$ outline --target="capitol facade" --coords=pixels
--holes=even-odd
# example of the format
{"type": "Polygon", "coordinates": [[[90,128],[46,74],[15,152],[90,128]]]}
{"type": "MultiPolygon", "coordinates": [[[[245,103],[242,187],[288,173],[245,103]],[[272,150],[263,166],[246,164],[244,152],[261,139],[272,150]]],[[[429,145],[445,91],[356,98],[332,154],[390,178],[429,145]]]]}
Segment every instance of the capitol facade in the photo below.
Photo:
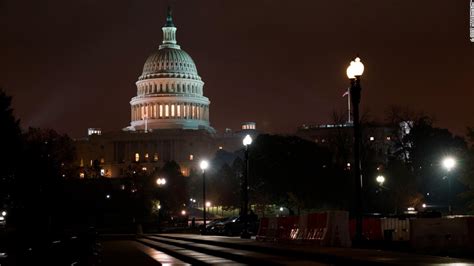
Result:
{"type": "Polygon", "coordinates": [[[92,175],[93,169],[100,168],[100,175],[106,177],[121,177],[126,176],[127,172],[139,165],[142,171],[155,171],[167,161],[176,161],[180,166],[184,175],[189,175],[190,171],[197,168],[198,163],[202,158],[211,159],[216,151],[224,149],[231,152],[241,148],[243,135],[250,134],[254,136],[257,134],[255,123],[251,122],[243,123],[242,128],[237,132],[227,129],[221,133],[216,132],[210,125],[209,107],[210,103],[209,99],[204,96],[204,83],[199,75],[193,59],[181,48],[176,39],[176,29],[169,9],[166,22],[162,28],[163,34],[162,44],[146,59],[143,70],[136,83],[137,95],[130,100],[131,113],[131,121],[129,126],[114,132],[102,132],[99,128],[89,129],[87,138],[76,140],[78,164],[81,169],[80,177],[88,177],[92,175]]]}

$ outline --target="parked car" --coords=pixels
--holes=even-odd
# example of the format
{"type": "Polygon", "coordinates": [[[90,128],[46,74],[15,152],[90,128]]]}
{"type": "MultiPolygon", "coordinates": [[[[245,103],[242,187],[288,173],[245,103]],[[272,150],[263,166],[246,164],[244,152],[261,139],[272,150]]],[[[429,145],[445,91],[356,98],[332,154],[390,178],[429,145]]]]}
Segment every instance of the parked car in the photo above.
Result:
{"type": "MultiPolygon", "coordinates": [[[[223,221],[217,222],[213,227],[213,233],[220,235],[233,236],[240,235],[244,227],[244,222],[241,216],[235,216],[227,219],[223,221]]],[[[257,217],[249,216],[248,226],[247,228],[251,235],[256,235],[258,228],[258,221],[257,217]]]]}
{"type": "MultiPolygon", "coordinates": [[[[215,219],[206,224],[206,234],[219,234],[217,225],[225,221],[230,218],[218,218],[220,219],[215,219]]],[[[202,228],[201,229],[202,231],[202,228]]]]}

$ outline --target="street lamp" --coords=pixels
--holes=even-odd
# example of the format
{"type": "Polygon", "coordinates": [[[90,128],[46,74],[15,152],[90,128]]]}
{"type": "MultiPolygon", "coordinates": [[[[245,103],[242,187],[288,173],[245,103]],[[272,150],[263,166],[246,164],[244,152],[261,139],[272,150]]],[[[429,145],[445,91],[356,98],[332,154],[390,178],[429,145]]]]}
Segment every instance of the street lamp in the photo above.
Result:
{"type": "Polygon", "coordinates": [[[451,196],[451,177],[449,176],[451,171],[456,165],[456,160],[452,157],[445,157],[442,162],[443,167],[447,170],[446,179],[447,177],[448,183],[448,210],[450,215],[454,214],[453,213],[452,211],[451,196]]]}
{"type": "Polygon", "coordinates": [[[245,151],[244,155],[245,159],[245,164],[243,173],[242,177],[243,179],[241,183],[242,183],[242,202],[241,215],[244,222],[244,225],[241,234],[241,238],[245,238],[248,239],[251,237],[249,232],[248,231],[248,195],[248,183],[249,161],[249,147],[252,143],[252,138],[250,135],[246,135],[244,139],[243,140],[243,144],[245,147],[245,151]]]}
{"type": "Polygon", "coordinates": [[[383,186],[383,184],[385,181],[385,177],[382,175],[380,175],[376,177],[376,180],[379,185],[379,186],[383,186]]]}
{"type": "Polygon", "coordinates": [[[203,159],[200,163],[200,167],[202,171],[203,185],[203,225],[204,225],[202,233],[205,233],[206,231],[206,205],[205,207],[206,202],[206,198],[205,181],[205,172],[209,165],[208,161],[204,160],[203,159]]]}
{"type": "Polygon", "coordinates": [[[164,178],[159,177],[161,178],[157,178],[156,183],[159,187],[164,186],[166,183],[166,179],[164,178]]]}
{"type": "Polygon", "coordinates": [[[355,194],[356,199],[355,200],[356,228],[355,237],[355,242],[359,243],[362,239],[362,177],[361,172],[360,149],[361,134],[360,130],[359,111],[359,107],[361,96],[361,88],[360,83],[361,77],[364,71],[364,66],[359,57],[356,57],[350,64],[346,71],[347,76],[350,81],[350,92],[353,109],[353,118],[354,140],[354,162],[355,194]]]}

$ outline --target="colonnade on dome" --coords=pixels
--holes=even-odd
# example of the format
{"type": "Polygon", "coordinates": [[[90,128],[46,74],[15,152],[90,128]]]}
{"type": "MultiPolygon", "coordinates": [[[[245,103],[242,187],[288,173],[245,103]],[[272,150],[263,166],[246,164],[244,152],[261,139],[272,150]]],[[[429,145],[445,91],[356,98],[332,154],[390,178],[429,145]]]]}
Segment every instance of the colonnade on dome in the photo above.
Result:
{"type": "Polygon", "coordinates": [[[183,119],[202,120],[209,121],[209,110],[208,106],[204,104],[190,103],[144,103],[142,104],[137,104],[132,106],[132,113],[131,120],[132,122],[137,121],[148,119],[183,119]]]}

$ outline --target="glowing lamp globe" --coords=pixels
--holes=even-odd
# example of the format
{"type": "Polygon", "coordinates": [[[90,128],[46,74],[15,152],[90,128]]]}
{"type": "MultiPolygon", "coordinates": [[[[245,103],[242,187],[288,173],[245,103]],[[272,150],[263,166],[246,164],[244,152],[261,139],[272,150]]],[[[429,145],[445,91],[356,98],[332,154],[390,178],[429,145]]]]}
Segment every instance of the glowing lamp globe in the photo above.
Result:
{"type": "Polygon", "coordinates": [[[448,170],[446,171],[450,171],[456,166],[456,162],[455,159],[451,157],[448,157],[442,160],[444,161],[442,163],[444,168],[448,170]]]}
{"type": "Polygon", "coordinates": [[[363,73],[365,68],[363,63],[362,63],[360,58],[358,57],[357,57],[354,62],[353,67],[354,68],[353,72],[354,76],[359,77],[357,76],[362,76],[363,73]]]}
{"type": "Polygon", "coordinates": [[[162,186],[166,184],[166,179],[164,178],[157,178],[156,183],[158,186],[162,186]]]}
{"type": "Polygon", "coordinates": [[[353,62],[352,60],[346,71],[346,73],[349,79],[354,79],[357,77],[363,76],[362,75],[363,73],[365,68],[359,57],[357,57],[353,62]]]}
{"type": "Polygon", "coordinates": [[[347,77],[350,79],[355,79],[354,69],[353,66],[353,61],[352,61],[346,71],[347,77]]]}
{"type": "Polygon", "coordinates": [[[380,175],[376,177],[376,181],[381,185],[385,182],[385,177],[381,175],[380,175]]]}
{"type": "Polygon", "coordinates": [[[246,135],[244,139],[243,140],[243,145],[246,146],[251,145],[252,141],[253,141],[251,136],[250,135],[246,135]]]}
{"type": "Polygon", "coordinates": [[[204,160],[202,162],[201,160],[200,167],[202,171],[203,169],[203,171],[207,169],[209,165],[208,161],[204,160]]]}

